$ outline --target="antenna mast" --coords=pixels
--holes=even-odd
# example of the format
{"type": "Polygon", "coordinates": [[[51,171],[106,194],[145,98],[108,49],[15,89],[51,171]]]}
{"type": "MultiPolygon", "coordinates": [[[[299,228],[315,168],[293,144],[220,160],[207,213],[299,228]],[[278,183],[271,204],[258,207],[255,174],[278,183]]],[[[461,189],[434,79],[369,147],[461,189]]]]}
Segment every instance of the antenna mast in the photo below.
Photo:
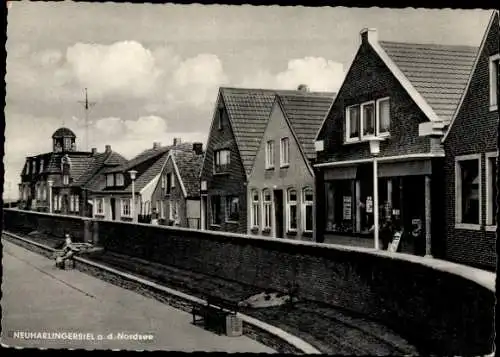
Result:
{"type": "Polygon", "coordinates": [[[93,102],[89,102],[88,100],[88,97],[87,88],[85,88],[85,101],[79,101],[79,103],[83,104],[85,109],[85,150],[88,151],[88,114],[90,107],[94,106],[97,103],[93,102]]]}

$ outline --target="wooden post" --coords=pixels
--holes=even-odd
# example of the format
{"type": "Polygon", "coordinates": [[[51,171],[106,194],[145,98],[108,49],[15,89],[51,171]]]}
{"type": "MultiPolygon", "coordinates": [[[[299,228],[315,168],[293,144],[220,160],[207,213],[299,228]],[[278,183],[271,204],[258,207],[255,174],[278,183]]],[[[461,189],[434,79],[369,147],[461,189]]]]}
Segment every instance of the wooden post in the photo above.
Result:
{"type": "Polygon", "coordinates": [[[426,246],[425,257],[432,257],[431,242],[431,180],[430,176],[426,175],[425,178],[425,232],[426,246]]]}

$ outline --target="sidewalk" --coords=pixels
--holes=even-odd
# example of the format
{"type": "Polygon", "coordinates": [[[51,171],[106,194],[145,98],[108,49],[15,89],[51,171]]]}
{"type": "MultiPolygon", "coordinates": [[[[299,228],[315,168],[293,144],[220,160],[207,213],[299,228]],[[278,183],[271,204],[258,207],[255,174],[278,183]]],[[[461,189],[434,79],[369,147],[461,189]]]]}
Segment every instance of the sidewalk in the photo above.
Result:
{"type": "Polygon", "coordinates": [[[2,288],[3,295],[2,304],[2,343],[7,346],[57,348],[151,350],[226,352],[232,353],[243,352],[254,352],[273,353],[273,350],[247,337],[230,337],[217,335],[191,324],[191,315],[154,300],[105,282],[75,270],[61,270],[54,267],[53,261],[2,239],[4,256],[3,260],[4,276],[2,288]],[[59,339],[51,340],[14,338],[14,331],[23,332],[72,332],[106,336],[113,334],[114,340],[103,339],[103,341],[59,339]],[[150,341],[118,340],[121,331],[130,334],[151,334],[154,338],[150,341]]]}

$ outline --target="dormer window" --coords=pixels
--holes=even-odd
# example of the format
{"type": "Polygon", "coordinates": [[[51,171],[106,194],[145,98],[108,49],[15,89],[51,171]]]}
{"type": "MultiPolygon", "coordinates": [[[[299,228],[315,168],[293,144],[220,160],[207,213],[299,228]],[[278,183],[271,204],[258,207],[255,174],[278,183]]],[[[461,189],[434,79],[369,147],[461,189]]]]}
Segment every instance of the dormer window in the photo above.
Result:
{"type": "Polygon", "coordinates": [[[64,174],[63,177],[63,184],[65,185],[69,185],[69,176],[68,174],[64,174]]]}
{"type": "Polygon", "coordinates": [[[123,186],[124,184],[124,175],[122,173],[118,173],[117,175],[116,173],[116,185],[119,186],[123,186]]]}
{"type": "Polygon", "coordinates": [[[108,174],[106,177],[106,185],[107,187],[111,187],[114,186],[114,175],[112,174],[108,174]]]}
{"type": "Polygon", "coordinates": [[[71,150],[72,146],[72,139],[70,137],[66,137],[65,139],[64,137],[64,150],[67,151],[71,150]]]}

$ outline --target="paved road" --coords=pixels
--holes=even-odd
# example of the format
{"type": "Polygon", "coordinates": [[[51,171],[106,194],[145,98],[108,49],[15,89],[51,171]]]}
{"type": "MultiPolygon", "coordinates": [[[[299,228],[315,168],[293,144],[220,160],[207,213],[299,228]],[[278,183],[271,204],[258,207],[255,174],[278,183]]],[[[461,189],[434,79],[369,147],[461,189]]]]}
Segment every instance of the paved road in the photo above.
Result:
{"type": "Polygon", "coordinates": [[[274,353],[272,349],[246,337],[235,337],[219,336],[191,324],[191,315],[154,300],[95,278],[75,270],[61,270],[54,267],[51,260],[6,241],[2,239],[3,249],[2,344],[9,346],[53,348],[111,349],[150,350],[228,352],[263,352],[274,353]],[[20,336],[20,331],[41,333],[62,332],[81,333],[70,339],[62,334],[50,340],[46,334],[45,339],[27,339],[20,336]],[[153,339],[149,341],[125,340],[116,340],[121,332],[128,334],[152,334],[153,339]],[[103,335],[103,340],[97,341],[97,334],[103,335]],[[114,340],[106,340],[113,333],[114,340]],[[95,340],[89,340],[92,335],[95,340]]]}

